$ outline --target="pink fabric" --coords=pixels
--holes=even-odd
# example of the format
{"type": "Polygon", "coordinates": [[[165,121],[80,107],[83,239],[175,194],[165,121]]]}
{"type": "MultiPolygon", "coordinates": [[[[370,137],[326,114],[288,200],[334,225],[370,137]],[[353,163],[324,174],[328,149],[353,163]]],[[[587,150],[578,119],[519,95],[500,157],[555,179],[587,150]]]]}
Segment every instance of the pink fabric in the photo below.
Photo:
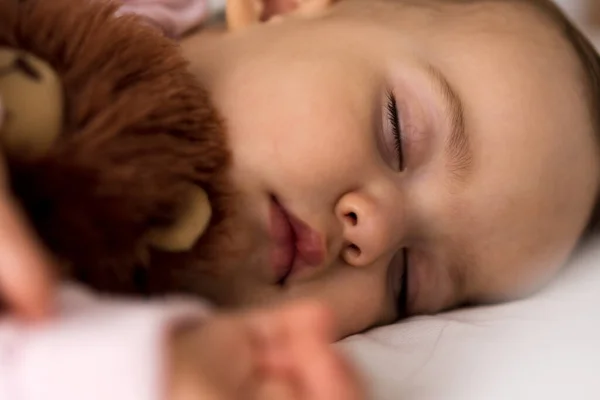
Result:
{"type": "Polygon", "coordinates": [[[173,37],[179,37],[198,26],[210,17],[212,1],[208,0],[121,0],[124,4],[121,9],[121,13],[133,13],[142,16],[152,24],[162,29],[166,35],[173,37]]]}
{"type": "Polygon", "coordinates": [[[6,316],[0,319],[0,400],[161,400],[166,398],[166,372],[165,347],[170,330],[174,324],[205,317],[208,309],[200,304],[177,301],[166,301],[158,303],[149,303],[98,298],[78,288],[66,288],[61,292],[60,315],[56,319],[41,326],[26,326],[6,316]]]}

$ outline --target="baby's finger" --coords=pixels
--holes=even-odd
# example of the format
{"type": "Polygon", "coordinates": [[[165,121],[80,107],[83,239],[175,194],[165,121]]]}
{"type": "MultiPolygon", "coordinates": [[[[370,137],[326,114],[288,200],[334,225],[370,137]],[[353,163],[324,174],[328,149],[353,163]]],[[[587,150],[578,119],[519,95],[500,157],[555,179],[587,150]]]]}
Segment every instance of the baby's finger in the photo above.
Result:
{"type": "Polygon", "coordinates": [[[311,349],[305,347],[302,353],[297,356],[300,367],[298,377],[297,377],[303,399],[318,400],[360,400],[365,398],[363,389],[357,374],[347,361],[332,348],[330,348],[316,346],[311,349]]]}
{"type": "Polygon", "coordinates": [[[269,361],[267,375],[272,381],[265,381],[264,395],[271,395],[275,398],[285,399],[328,400],[356,400],[364,398],[359,383],[358,376],[332,345],[334,338],[334,318],[327,308],[318,303],[305,301],[283,307],[271,312],[255,315],[252,319],[257,331],[263,331],[263,336],[267,344],[277,356],[278,362],[273,362],[274,356],[269,361]]]}
{"type": "Polygon", "coordinates": [[[54,282],[50,262],[41,245],[37,242],[25,223],[18,208],[10,199],[3,196],[0,199],[0,297],[8,306],[10,312],[14,312],[18,316],[31,320],[36,320],[48,316],[53,308],[53,298],[54,282]]]}
{"type": "Polygon", "coordinates": [[[285,379],[275,376],[260,381],[256,390],[256,395],[252,400],[300,400],[302,399],[292,385],[285,379]]]}
{"type": "Polygon", "coordinates": [[[268,370],[270,374],[286,375],[295,367],[288,351],[291,345],[291,336],[298,336],[297,332],[303,332],[308,328],[310,336],[324,343],[333,342],[331,318],[327,310],[315,303],[304,301],[280,307],[274,310],[264,310],[246,314],[247,324],[255,334],[255,340],[261,355],[261,365],[268,370]]]}
{"type": "Polygon", "coordinates": [[[316,307],[306,307],[301,312],[297,312],[296,318],[289,319],[288,323],[293,326],[294,338],[290,342],[292,346],[291,350],[292,356],[296,363],[296,379],[298,387],[303,399],[320,400],[359,400],[364,398],[364,392],[358,374],[346,360],[331,343],[333,336],[333,318],[325,309],[316,307]]]}

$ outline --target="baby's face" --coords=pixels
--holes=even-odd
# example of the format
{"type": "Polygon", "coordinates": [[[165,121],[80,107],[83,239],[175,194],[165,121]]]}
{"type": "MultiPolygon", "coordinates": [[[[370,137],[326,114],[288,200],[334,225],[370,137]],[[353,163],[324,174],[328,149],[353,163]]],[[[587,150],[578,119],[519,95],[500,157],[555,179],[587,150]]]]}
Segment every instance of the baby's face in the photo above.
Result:
{"type": "Polygon", "coordinates": [[[323,19],[299,20],[263,25],[233,34],[202,34],[183,45],[198,75],[208,87],[226,119],[234,155],[233,178],[239,193],[241,212],[231,241],[237,250],[224,257],[219,275],[194,278],[193,288],[227,306],[246,306],[308,296],[322,300],[333,308],[340,322],[340,336],[392,321],[399,316],[435,312],[469,302],[497,301],[529,293],[554,275],[572,251],[588,219],[594,201],[600,170],[596,143],[578,65],[568,46],[528,8],[489,4],[479,8],[451,7],[435,13],[424,8],[400,6],[397,2],[365,9],[364,3],[340,3],[323,19]]]}

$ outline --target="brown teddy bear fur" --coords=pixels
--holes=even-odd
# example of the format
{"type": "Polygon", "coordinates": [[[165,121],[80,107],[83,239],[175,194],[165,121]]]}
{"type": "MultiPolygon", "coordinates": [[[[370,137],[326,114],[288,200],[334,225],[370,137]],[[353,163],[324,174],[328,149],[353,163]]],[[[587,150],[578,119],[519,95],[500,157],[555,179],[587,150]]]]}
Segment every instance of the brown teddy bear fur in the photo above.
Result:
{"type": "Polygon", "coordinates": [[[7,155],[11,187],[42,240],[57,258],[67,274],[98,289],[114,292],[139,293],[147,289],[144,277],[150,268],[170,268],[176,259],[211,258],[210,244],[227,216],[227,187],[226,176],[229,159],[222,123],[204,91],[187,71],[187,65],[175,44],[133,16],[114,17],[117,5],[101,1],[79,0],[0,0],[0,45],[27,51],[50,63],[61,77],[66,95],[64,130],[60,139],[45,156],[31,161],[7,155]],[[172,258],[167,254],[155,254],[145,246],[143,238],[150,228],[170,224],[177,218],[186,186],[191,181],[207,190],[213,207],[211,227],[192,252],[172,258]]]}

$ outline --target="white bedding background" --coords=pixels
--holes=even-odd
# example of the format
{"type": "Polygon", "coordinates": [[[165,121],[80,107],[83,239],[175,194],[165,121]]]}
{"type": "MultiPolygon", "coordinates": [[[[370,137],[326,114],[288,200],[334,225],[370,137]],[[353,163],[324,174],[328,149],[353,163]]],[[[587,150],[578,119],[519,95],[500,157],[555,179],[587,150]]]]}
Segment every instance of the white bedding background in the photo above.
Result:
{"type": "MultiPolygon", "coordinates": [[[[366,378],[373,399],[380,400],[509,400],[563,400],[600,399],[600,242],[582,255],[548,288],[532,298],[508,304],[456,311],[436,316],[414,318],[394,326],[382,328],[346,339],[341,346],[357,363],[366,378]]],[[[577,0],[557,0],[575,17],[582,14],[577,0]]]]}
{"type": "Polygon", "coordinates": [[[600,399],[600,244],[577,260],[553,285],[532,298],[508,304],[461,310],[436,316],[414,318],[394,326],[382,328],[346,339],[342,346],[358,364],[367,379],[373,399],[429,400],[434,399],[480,400],[495,399],[527,400],[538,399],[600,399]]]}

